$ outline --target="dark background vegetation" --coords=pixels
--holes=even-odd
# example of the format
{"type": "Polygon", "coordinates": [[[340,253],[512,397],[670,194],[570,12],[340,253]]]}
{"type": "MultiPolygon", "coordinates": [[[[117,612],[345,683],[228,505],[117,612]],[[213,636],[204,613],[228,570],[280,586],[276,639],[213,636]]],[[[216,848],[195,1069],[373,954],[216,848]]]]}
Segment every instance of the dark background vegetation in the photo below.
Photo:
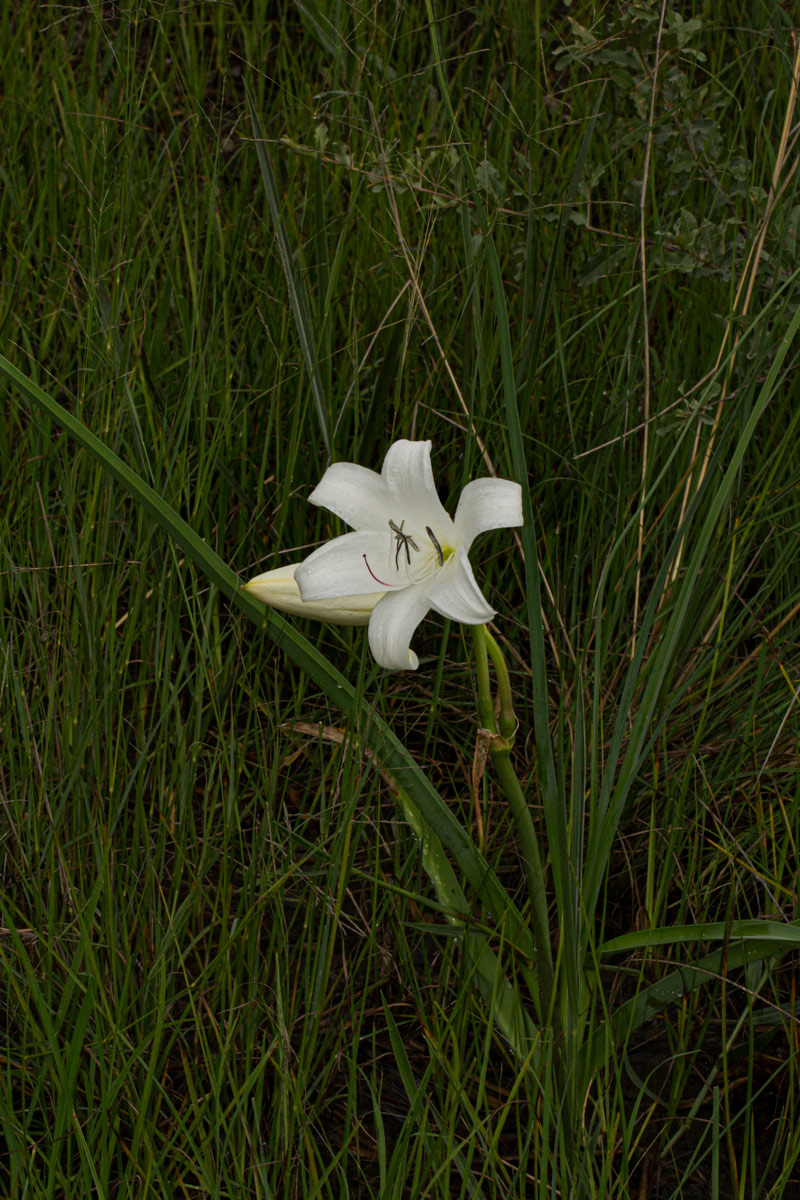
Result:
{"type": "MultiPolygon", "coordinates": [[[[468,477],[513,472],[500,363],[504,335],[487,277],[483,205],[500,262],[542,586],[547,708],[559,771],[595,817],[615,721],[630,734],[648,681],[659,684],[651,726],[603,872],[592,946],[634,930],[751,918],[798,919],[798,349],[791,343],[695,578],[687,578],[694,526],[678,550],[685,504],[707,515],[795,314],[799,221],[792,5],[721,3],[364,4],[348,3],[5,4],[0,9],[2,78],[0,350],[126,460],[244,578],[302,555],[335,526],[304,500],[332,457],[377,467],[395,437],[432,438],[439,494],[451,510],[468,477]],[[248,118],[245,85],[266,136],[294,266],[308,300],[325,420],[313,400],[248,118]],[[692,598],[670,656],[659,651],[678,580],[692,598]],[[646,604],[659,602],[635,686],[624,691],[646,604]],[[573,759],[578,709],[585,713],[588,754],[584,788],[573,759]],[[439,42],[455,127],[436,78],[433,31],[439,42]]],[[[495,1028],[439,909],[391,786],[344,730],[331,700],[223,599],[98,465],[8,389],[0,423],[0,801],[0,942],[3,1036],[0,1058],[0,1193],[31,1197],[757,1197],[800,1197],[795,952],[718,970],[609,1053],[567,1132],[558,1130],[559,1091],[525,1071],[495,1028]]],[[[433,615],[415,635],[420,672],[395,677],[373,669],[361,630],[303,629],[369,697],[467,827],[474,828],[475,701],[468,640],[433,615]]],[[[472,555],[512,668],[520,727],[514,762],[539,820],[541,807],[524,573],[513,536],[488,536],[472,555]]],[[[587,1001],[597,1018],[696,953],[680,943],[587,963],[587,1001]]],[[[524,880],[505,805],[488,772],[479,790],[488,859],[521,905],[524,880]]],[[[554,947],[567,936],[553,904],[554,947]]]]}

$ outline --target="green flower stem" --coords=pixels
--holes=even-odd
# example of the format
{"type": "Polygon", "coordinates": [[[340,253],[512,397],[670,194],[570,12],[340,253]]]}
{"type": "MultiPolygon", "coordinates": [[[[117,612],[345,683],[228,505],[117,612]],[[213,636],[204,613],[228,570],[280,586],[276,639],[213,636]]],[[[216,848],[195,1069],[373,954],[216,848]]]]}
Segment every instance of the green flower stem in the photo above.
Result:
{"type": "Polygon", "coordinates": [[[478,713],[481,727],[493,733],[497,733],[495,722],[489,670],[487,631],[483,624],[473,627],[478,693],[477,697],[478,713]]]}
{"type": "Polygon", "coordinates": [[[529,807],[511,761],[511,748],[508,742],[491,751],[493,763],[501,787],[507,799],[517,828],[531,901],[531,915],[536,956],[535,969],[538,980],[541,1006],[540,1019],[543,1024],[551,1024],[555,1016],[552,1007],[554,979],[544,875],[537,838],[529,807]]]}
{"type": "Polygon", "coordinates": [[[517,730],[518,723],[514,709],[509,672],[503,655],[499,645],[486,626],[482,626],[486,646],[493,665],[497,681],[499,706],[498,715],[498,726],[500,734],[505,738],[512,742],[517,730]]]}
{"type": "Polygon", "coordinates": [[[543,1024],[551,1023],[556,1015],[553,1008],[554,977],[544,875],[538,842],[530,810],[511,761],[512,739],[517,725],[512,703],[508,670],[500,648],[484,625],[473,627],[478,693],[478,713],[481,726],[492,734],[490,753],[499,782],[509,804],[519,839],[531,902],[531,916],[536,953],[535,970],[538,984],[540,1009],[539,1018],[543,1024]],[[489,673],[489,654],[495,669],[498,681],[500,733],[495,720],[489,673]]]}

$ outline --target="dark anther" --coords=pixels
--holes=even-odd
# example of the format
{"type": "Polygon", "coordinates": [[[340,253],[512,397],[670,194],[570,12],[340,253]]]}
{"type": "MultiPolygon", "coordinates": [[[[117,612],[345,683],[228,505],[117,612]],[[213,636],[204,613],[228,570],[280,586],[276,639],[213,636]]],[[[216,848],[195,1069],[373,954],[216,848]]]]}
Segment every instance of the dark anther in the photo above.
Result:
{"type": "Polygon", "coordinates": [[[408,566],[411,562],[411,558],[410,549],[417,551],[420,549],[411,535],[403,533],[404,519],[401,523],[399,528],[391,518],[388,523],[390,528],[396,537],[396,569],[399,569],[399,556],[402,549],[405,549],[408,566]]]}
{"type": "Polygon", "coordinates": [[[425,530],[431,541],[436,551],[439,567],[443,566],[444,558],[442,549],[431,528],[426,526],[425,530]]]}

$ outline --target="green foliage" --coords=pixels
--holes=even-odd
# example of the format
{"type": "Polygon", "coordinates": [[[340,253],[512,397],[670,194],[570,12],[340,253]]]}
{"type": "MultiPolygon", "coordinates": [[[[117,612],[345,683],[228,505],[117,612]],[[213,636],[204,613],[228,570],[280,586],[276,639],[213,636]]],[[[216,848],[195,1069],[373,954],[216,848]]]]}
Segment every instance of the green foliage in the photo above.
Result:
{"type": "Polygon", "coordinates": [[[5,246],[0,353],[59,406],[9,387],[0,424],[0,523],[3,1064],[0,1076],[0,1194],[32,1196],[543,1196],[792,1196],[798,1185],[795,943],[798,871],[798,438],[796,302],[800,200],[788,118],[794,53],[786,10],[757,0],[737,26],[725,5],[635,5],[325,5],[88,6],[55,15],[48,6],[5,6],[0,16],[4,118],[0,220],[5,246]],[[443,501],[490,467],[528,487],[524,564],[508,533],[486,536],[477,570],[495,607],[521,725],[513,760],[544,843],[563,1044],[532,1036],[531,969],[497,903],[526,912],[524,870],[491,770],[473,786],[476,694],[460,632],[432,618],[418,631],[419,674],[391,678],[370,664],[361,631],[247,623],[231,581],[302,555],[337,525],[302,501],[332,456],[375,466],[396,436],[431,437],[443,501]],[[481,806],[489,876],[470,841],[481,806]],[[64,435],[63,409],[102,445],[64,435]],[[448,858],[426,834],[425,814],[437,813],[448,858]],[[383,722],[402,743],[388,764],[383,722]]]}

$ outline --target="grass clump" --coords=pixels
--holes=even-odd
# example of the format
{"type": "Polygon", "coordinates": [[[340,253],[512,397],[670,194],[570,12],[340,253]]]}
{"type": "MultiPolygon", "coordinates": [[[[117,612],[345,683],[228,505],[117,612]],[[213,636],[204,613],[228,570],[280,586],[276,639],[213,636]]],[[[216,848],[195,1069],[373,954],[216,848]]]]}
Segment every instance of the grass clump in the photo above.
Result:
{"type": "MultiPolygon", "coordinates": [[[[256,631],[144,507],[49,417],[10,390],[0,425],[2,680],[0,943],[5,1034],[0,1082],[0,1192],[32,1196],[519,1196],[790,1197],[798,1193],[795,953],[746,941],[737,922],[798,920],[798,514],[796,55],[783,11],[757,2],[744,26],[713,0],[704,4],[506,8],[330,6],[100,6],[62,16],[43,6],[1,16],[6,124],[0,216],[8,253],[0,304],[1,353],[87,427],[241,577],[303,556],[334,524],[303,501],[331,457],[377,467],[391,439],[430,437],[444,503],[475,474],[515,475],[531,495],[522,556],[505,533],[486,540],[480,573],[512,671],[520,728],[513,760],[548,846],[548,887],[563,1028],[579,1030],[571,1060],[546,1040],[535,1069],[516,1057],[431,885],[391,774],[376,769],[362,712],[386,720],[466,830],[481,806],[485,859],[522,909],[525,881],[504,803],[488,771],[472,795],[476,697],[462,633],[432,618],[418,631],[419,673],[392,677],[373,668],[360,631],[310,627],[306,659],[256,631]],[[321,651],[356,689],[348,720],[315,670],[321,651]],[[652,931],[724,925],[727,940],[660,939],[652,931]],[[599,1048],[592,1072],[581,1077],[578,1039],[599,1048]]],[[[501,938],[498,918],[475,901],[469,930],[486,935],[525,1010],[524,964],[501,938]]]]}

